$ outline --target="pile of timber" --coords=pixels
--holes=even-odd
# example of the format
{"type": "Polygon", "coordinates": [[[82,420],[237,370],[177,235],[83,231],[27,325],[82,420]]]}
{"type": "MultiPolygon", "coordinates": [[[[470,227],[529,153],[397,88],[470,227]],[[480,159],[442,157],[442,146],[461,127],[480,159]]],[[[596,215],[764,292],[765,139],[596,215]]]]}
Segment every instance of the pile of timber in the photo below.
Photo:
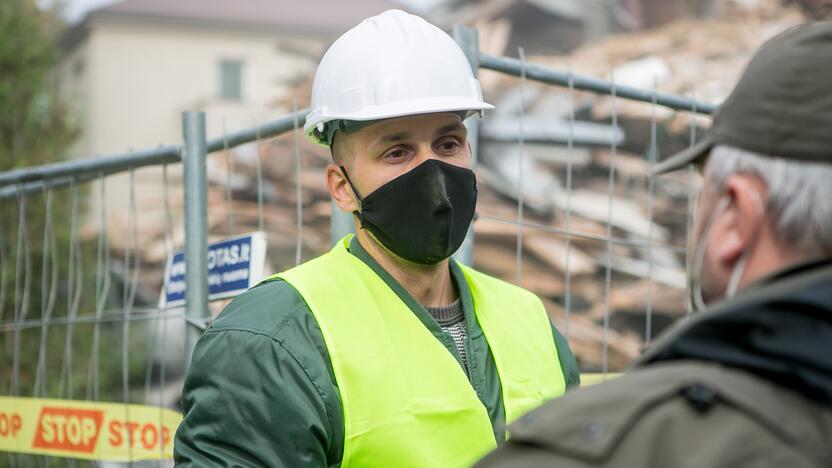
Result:
{"type": "MultiPolygon", "coordinates": [[[[608,145],[557,145],[483,141],[480,147],[478,218],[475,222],[474,267],[508,281],[517,282],[540,296],[556,325],[567,337],[584,371],[599,370],[606,360],[611,370],[622,370],[638,355],[646,340],[686,315],[685,292],[686,240],[689,227],[689,174],[673,174],[651,181],[647,178],[653,117],[657,122],[657,157],[662,158],[688,144],[692,117],[632,102],[578,92],[570,96],[562,89],[531,84],[538,96],[529,100],[525,111],[532,119],[536,112],[565,120],[570,110],[562,103],[575,101],[578,121],[609,125],[614,107],[625,141],[613,149],[608,145]],[[524,199],[523,227],[517,226],[519,198],[524,199]]],[[[295,264],[297,242],[300,237],[304,261],[327,250],[330,244],[330,202],[323,172],[330,159],[328,152],[305,141],[300,144],[300,167],[296,164],[294,135],[289,134],[260,143],[209,156],[209,230],[211,239],[257,230],[260,224],[256,157],[262,164],[263,223],[268,235],[268,274],[295,264]],[[297,230],[297,205],[301,206],[301,231],[297,230]]],[[[617,82],[718,102],[727,94],[757,44],[803,19],[796,9],[778,7],[776,12],[747,13],[714,21],[684,20],[644,33],[615,36],[584,46],[568,56],[530,57],[530,61],[594,76],[614,76],[617,82]]],[[[162,267],[168,251],[165,222],[143,223],[140,234],[142,255],[141,284],[149,297],[158,296],[162,267]]],[[[499,106],[491,118],[518,119],[517,113],[499,114],[500,100],[516,90],[519,80],[483,70],[481,77],[487,98],[499,106]]],[[[181,197],[177,191],[172,202],[174,246],[183,246],[181,197]]],[[[306,103],[312,80],[297,86],[294,98],[306,103]]],[[[117,232],[110,237],[114,251],[122,249],[129,235],[117,232]]],[[[706,117],[692,122],[699,136],[709,123],[706,117]]],[[[483,36],[484,45],[501,40],[483,36]]],[[[288,101],[274,104],[288,109],[288,101]]]]}

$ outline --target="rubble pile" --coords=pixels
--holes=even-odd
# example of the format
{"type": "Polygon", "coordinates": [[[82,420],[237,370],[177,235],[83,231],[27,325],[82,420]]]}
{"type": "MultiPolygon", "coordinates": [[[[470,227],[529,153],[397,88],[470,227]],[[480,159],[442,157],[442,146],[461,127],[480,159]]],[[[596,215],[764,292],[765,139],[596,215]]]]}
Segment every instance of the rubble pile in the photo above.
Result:
{"type": "MultiPolygon", "coordinates": [[[[647,176],[651,158],[661,159],[682,148],[704,132],[710,118],[617,99],[530,83],[522,90],[519,79],[484,70],[480,73],[486,98],[498,107],[482,121],[478,167],[479,198],[475,232],[474,267],[538,293],[557,326],[568,338],[584,371],[601,370],[605,361],[611,371],[624,369],[648,339],[687,313],[685,298],[686,241],[690,222],[692,176],[687,171],[650,180],[647,176]],[[517,225],[519,198],[524,200],[523,228],[517,225]],[[521,127],[539,136],[518,142],[521,127]]],[[[746,11],[717,20],[681,20],[655,30],[611,37],[580,47],[568,56],[528,57],[530,62],[599,77],[614,77],[617,83],[684,95],[717,104],[728,92],[757,44],[804,19],[796,8],[775,7],[752,14],[746,11]]],[[[302,260],[326,251],[330,245],[330,203],[323,173],[331,155],[291,132],[280,137],[209,156],[209,226],[212,239],[229,236],[229,215],[233,216],[234,233],[254,231],[260,226],[256,157],[262,162],[264,227],[268,234],[268,274],[294,265],[298,237],[302,238],[302,260]],[[302,234],[297,227],[297,184],[300,183],[302,234]],[[301,150],[299,178],[295,155],[296,141],[301,150]],[[226,201],[230,186],[233,200],[226,201]]],[[[145,239],[155,239],[143,252],[142,285],[158,291],[165,252],[163,225],[148,227],[145,239]]],[[[298,102],[307,102],[311,81],[300,84],[294,93],[298,102]]],[[[181,220],[175,222],[175,244],[182,246],[181,220]]],[[[174,213],[181,213],[181,199],[174,195],[174,213]]],[[[483,37],[484,44],[500,40],[483,37]]]]}

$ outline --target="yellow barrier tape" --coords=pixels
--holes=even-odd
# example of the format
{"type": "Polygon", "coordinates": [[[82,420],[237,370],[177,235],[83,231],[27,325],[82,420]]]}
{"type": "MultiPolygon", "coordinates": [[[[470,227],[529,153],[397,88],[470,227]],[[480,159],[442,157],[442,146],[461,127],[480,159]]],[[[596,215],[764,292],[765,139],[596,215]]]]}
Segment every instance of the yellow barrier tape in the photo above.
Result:
{"type": "Polygon", "coordinates": [[[614,379],[624,374],[621,373],[582,373],[580,377],[581,377],[581,387],[584,387],[598,384],[604,382],[604,381],[614,379]]]}
{"type": "Polygon", "coordinates": [[[172,459],[172,437],[182,418],[178,412],[158,407],[68,400],[0,397],[0,451],[76,458],[94,460],[125,461],[172,459]]]}

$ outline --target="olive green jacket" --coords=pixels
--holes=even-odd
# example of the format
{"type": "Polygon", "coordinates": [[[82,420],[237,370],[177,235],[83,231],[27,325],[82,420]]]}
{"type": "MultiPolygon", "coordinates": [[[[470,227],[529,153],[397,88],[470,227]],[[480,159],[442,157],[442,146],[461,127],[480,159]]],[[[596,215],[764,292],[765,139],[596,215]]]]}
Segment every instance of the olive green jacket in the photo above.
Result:
{"type": "Polygon", "coordinates": [[[520,468],[550,466],[564,468],[615,467],[691,467],[832,467],[832,292],[832,259],[790,269],[762,282],[712,310],[699,314],[666,333],[636,362],[631,372],[610,382],[572,392],[529,413],[509,427],[510,440],[475,465],[482,468],[505,467],[520,468]]]}
{"type": "MultiPolygon", "coordinates": [[[[344,438],[344,423],[340,398],[326,346],[316,321],[305,302],[289,284],[280,280],[271,280],[261,284],[234,299],[217,318],[196,345],[183,392],[184,418],[175,436],[174,455],[177,466],[221,466],[316,467],[340,465],[344,438]]],[[[503,441],[505,416],[500,384],[492,354],[474,314],[470,292],[458,265],[451,260],[451,273],[460,294],[467,327],[468,366],[471,383],[488,412],[497,440],[503,441]]],[[[439,341],[461,362],[452,337],[441,329],[428,312],[365,252],[354,238],[349,247],[350,252],[370,266],[403,301],[439,341]]],[[[553,328],[560,364],[568,387],[579,384],[578,367],[565,339],[553,328]]]]}

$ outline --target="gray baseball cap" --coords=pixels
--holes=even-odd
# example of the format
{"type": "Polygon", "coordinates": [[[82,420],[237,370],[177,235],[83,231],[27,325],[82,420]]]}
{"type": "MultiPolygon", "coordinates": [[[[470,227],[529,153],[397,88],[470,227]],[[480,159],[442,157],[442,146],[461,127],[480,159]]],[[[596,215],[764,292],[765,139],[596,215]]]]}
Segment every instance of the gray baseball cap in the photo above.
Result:
{"type": "Polygon", "coordinates": [[[723,144],[765,155],[794,160],[832,163],[832,22],[824,21],[794,27],[764,43],[752,58],[735,88],[715,114],[712,126],[704,138],[693,146],[657,164],[652,171],[654,175],[673,171],[704,160],[714,146],[723,144]]]}

